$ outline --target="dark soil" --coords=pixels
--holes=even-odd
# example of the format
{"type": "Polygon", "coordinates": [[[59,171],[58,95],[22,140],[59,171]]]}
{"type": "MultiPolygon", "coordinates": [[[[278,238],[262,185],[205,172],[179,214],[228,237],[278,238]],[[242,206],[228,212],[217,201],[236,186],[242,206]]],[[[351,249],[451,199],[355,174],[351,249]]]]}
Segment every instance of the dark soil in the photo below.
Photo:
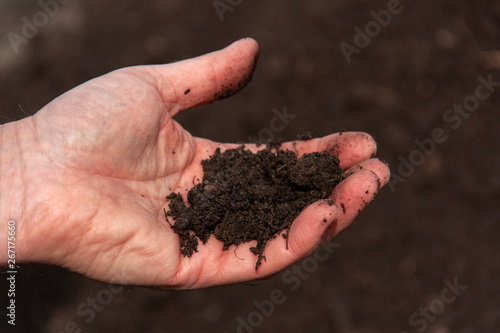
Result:
{"type": "MultiPolygon", "coordinates": [[[[237,245],[257,239],[257,245],[250,249],[257,257],[256,271],[265,257],[263,253],[267,242],[288,228],[304,208],[317,200],[328,198],[332,190],[342,179],[343,171],[339,166],[338,158],[325,152],[306,154],[297,159],[297,154],[289,150],[272,151],[268,149],[253,153],[242,146],[221,153],[219,148],[209,159],[202,161],[204,176],[202,182],[191,189],[187,196],[189,205],[186,205],[180,193],[173,193],[168,196],[170,211],[165,213],[168,222],[171,215],[175,220],[175,224],[171,224],[172,229],[181,236],[181,254],[189,257],[197,251],[198,239],[205,243],[213,233],[223,244],[223,249],[227,250],[231,244],[237,245]]],[[[282,236],[287,239],[288,230],[282,236]]]]}

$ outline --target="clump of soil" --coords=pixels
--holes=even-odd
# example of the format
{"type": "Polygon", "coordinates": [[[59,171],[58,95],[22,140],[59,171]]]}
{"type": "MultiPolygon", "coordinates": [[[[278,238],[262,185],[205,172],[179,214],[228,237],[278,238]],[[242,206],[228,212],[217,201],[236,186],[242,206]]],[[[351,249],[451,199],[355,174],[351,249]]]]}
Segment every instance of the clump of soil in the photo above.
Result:
{"type": "Polygon", "coordinates": [[[181,254],[189,257],[197,251],[198,241],[206,242],[212,234],[223,243],[223,249],[227,250],[230,245],[236,245],[256,239],[258,244],[250,249],[257,257],[256,271],[265,257],[263,253],[267,242],[286,230],[282,237],[287,238],[289,226],[305,207],[318,200],[328,198],[332,190],[342,179],[343,171],[339,166],[338,158],[325,152],[317,152],[304,155],[298,159],[295,152],[288,150],[279,150],[273,151],[266,149],[254,153],[241,147],[221,152],[219,148],[209,159],[202,161],[204,175],[201,183],[193,187],[187,194],[188,206],[183,200],[181,194],[173,193],[168,196],[170,211],[164,213],[168,222],[170,216],[175,220],[174,224],[169,223],[174,231],[179,234],[181,241],[181,254]]]}

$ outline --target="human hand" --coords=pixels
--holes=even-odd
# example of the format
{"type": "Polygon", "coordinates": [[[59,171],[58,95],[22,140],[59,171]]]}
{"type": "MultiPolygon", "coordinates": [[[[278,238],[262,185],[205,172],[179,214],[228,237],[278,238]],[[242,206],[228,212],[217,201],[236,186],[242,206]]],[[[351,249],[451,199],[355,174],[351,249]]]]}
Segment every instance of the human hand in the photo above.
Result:
{"type": "MultiPolygon", "coordinates": [[[[349,225],[390,177],[386,164],[372,158],[377,146],[369,135],[362,133],[335,134],[319,139],[283,144],[282,149],[294,149],[301,154],[316,151],[333,151],[340,158],[340,165],[349,176],[332,192],[333,206],[322,200],[307,207],[291,226],[287,248],[281,236],[268,242],[265,250],[266,262],[255,271],[256,257],[249,250],[253,242],[238,245],[237,256],[232,248],[223,252],[221,243],[212,237],[190,258],[181,255],[179,238],[165,221],[164,208],[168,209],[167,195],[174,191],[184,194],[193,186],[193,178],[202,179],[203,171],[200,162],[212,155],[216,148],[227,149],[238,145],[216,143],[205,139],[193,137],[171,118],[179,111],[229,96],[244,87],[250,80],[258,51],[257,43],[251,39],[243,39],[222,50],[193,59],[165,65],[128,67],[91,80],[61,95],[31,117],[2,126],[2,179],[0,204],[2,225],[12,218],[16,220],[18,227],[18,259],[24,262],[36,262],[58,265],[92,278],[113,283],[155,286],[179,289],[188,289],[253,280],[271,275],[311,253],[322,240],[329,240],[349,225]],[[19,193],[6,200],[7,193],[19,193]],[[18,158],[17,171],[12,164],[18,158]]],[[[246,148],[255,151],[259,148],[247,143],[246,148]]]]}

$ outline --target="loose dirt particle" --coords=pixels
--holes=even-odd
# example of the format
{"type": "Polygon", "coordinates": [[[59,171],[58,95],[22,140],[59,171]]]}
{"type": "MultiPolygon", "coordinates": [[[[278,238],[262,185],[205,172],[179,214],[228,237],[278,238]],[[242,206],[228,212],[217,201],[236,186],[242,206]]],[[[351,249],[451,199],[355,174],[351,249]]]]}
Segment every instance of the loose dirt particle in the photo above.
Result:
{"type": "Polygon", "coordinates": [[[312,133],[311,131],[308,131],[302,134],[300,134],[297,136],[298,140],[307,141],[307,140],[311,140],[313,138],[312,133]]]}

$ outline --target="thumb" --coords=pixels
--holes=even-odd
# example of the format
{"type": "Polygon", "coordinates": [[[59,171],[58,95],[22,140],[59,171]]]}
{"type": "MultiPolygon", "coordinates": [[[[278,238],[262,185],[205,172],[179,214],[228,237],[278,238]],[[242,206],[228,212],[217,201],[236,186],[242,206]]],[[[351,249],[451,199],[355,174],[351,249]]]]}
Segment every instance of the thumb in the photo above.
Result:
{"type": "Polygon", "coordinates": [[[165,102],[178,105],[172,116],[178,111],[199,105],[205,104],[228,97],[239,91],[250,82],[257,59],[259,50],[257,42],[250,38],[244,38],[233,43],[224,49],[203,55],[198,57],[169,64],[146,66],[142,68],[155,78],[157,87],[165,102]]]}

